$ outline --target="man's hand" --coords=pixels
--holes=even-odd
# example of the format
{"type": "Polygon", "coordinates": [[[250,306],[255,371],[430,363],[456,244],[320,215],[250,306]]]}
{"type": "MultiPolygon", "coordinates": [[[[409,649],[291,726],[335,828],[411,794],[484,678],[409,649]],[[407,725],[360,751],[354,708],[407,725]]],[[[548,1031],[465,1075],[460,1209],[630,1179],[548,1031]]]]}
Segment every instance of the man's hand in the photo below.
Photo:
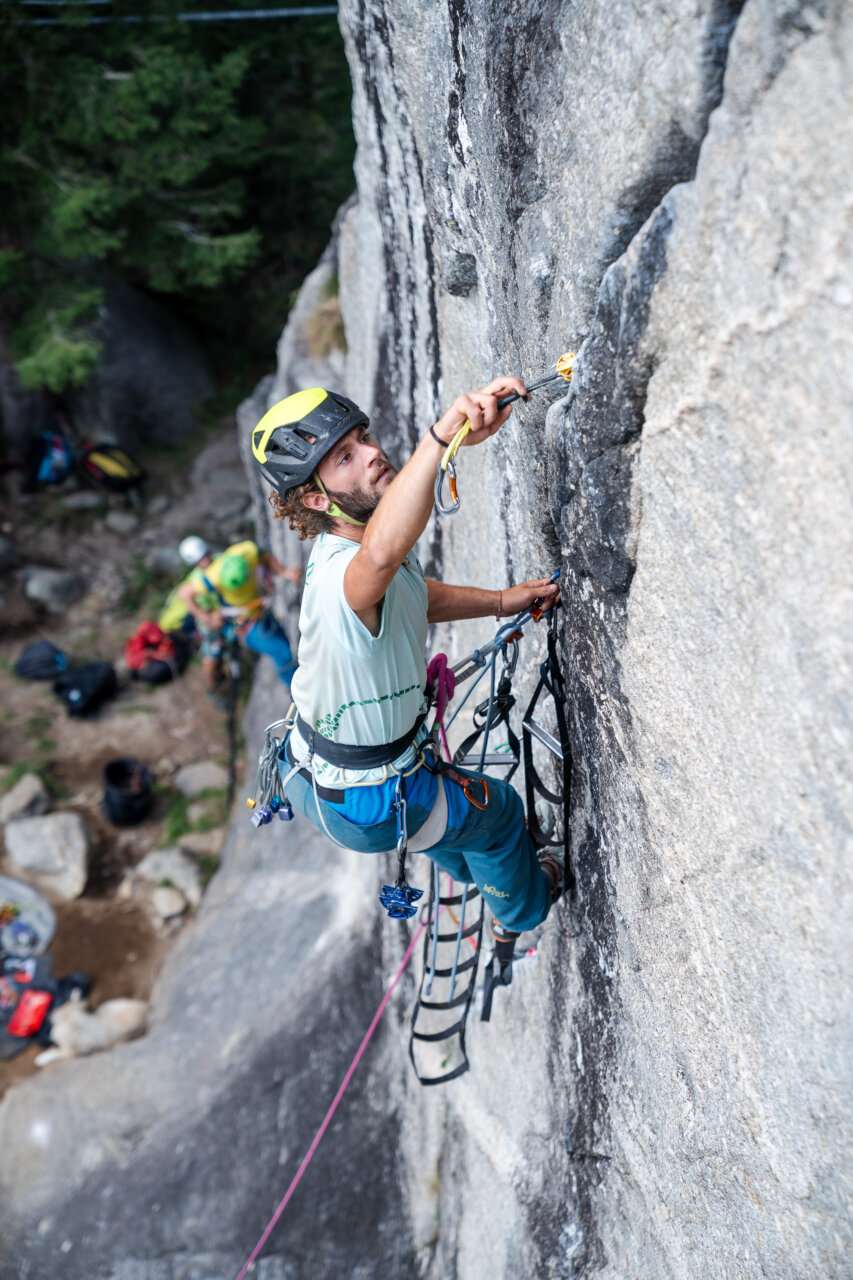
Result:
{"type": "Polygon", "coordinates": [[[559,587],[557,583],[550,582],[548,577],[525,582],[503,590],[500,599],[502,617],[512,617],[526,609],[537,599],[541,599],[543,612],[549,611],[559,600],[559,587]]]}
{"type": "Polygon", "coordinates": [[[527,391],[523,382],[516,378],[502,377],[494,380],[479,391],[460,395],[449,409],[435,425],[434,429],[438,438],[449,444],[467,418],[471,423],[471,430],[463,441],[464,446],[476,445],[487,439],[497,431],[513,412],[510,405],[499,411],[497,405],[498,399],[515,391],[522,397],[526,397],[527,391]]]}

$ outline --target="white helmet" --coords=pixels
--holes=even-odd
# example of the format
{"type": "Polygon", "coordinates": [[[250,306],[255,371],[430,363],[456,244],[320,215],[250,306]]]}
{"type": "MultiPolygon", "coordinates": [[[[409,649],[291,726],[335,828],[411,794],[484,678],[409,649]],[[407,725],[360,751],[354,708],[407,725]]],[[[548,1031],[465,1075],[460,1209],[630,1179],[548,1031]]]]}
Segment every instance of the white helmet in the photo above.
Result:
{"type": "Polygon", "coordinates": [[[184,538],[179,545],[179,553],[183,561],[192,568],[199,563],[202,558],[209,554],[210,550],[209,546],[202,538],[195,535],[191,535],[184,538]]]}

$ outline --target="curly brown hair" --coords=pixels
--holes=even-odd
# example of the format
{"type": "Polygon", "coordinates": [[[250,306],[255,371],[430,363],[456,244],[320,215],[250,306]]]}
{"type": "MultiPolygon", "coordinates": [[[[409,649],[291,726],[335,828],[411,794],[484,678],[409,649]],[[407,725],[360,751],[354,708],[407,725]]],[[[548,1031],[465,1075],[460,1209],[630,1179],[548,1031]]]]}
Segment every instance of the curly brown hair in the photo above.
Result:
{"type": "Polygon", "coordinates": [[[276,519],[289,521],[290,528],[298,533],[300,540],[313,539],[323,532],[331,532],[334,522],[327,512],[305,507],[302,502],[302,496],[310,492],[321,492],[313,478],[287,491],[287,497],[283,498],[275,491],[270,492],[268,499],[276,519]]]}

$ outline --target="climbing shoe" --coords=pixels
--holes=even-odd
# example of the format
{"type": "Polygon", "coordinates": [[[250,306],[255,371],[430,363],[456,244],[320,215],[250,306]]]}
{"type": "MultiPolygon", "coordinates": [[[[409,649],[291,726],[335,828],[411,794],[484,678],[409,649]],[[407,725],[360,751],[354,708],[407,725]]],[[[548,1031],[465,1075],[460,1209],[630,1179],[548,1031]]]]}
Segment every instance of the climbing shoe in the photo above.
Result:
{"type": "Polygon", "coordinates": [[[552,905],[565,893],[565,862],[562,850],[552,847],[547,847],[539,851],[538,856],[540,866],[550,887],[552,905]]]}
{"type": "Polygon", "coordinates": [[[554,806],[545,799],[537,797],[535,804],[535,817],[542,836],[546,841],[554,838],[556,827],[556,811],[554,806]]]}
{"type": "Polygon", "coordinates": [[[491,935],[496,943],[513,943],[520,935],[519,933],[511,930],[501,925],[497,919],[493,919],[490,928],[491,935]]]}

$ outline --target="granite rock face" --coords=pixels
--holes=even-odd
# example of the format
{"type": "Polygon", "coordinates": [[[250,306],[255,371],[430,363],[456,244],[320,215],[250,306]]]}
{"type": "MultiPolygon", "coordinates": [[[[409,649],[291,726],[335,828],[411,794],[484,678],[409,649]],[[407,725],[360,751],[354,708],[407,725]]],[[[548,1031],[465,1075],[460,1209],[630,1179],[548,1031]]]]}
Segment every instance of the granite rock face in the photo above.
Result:
{"type": "MultiPolygon", "coordinates": [[[[500,372],[540,377],[566,348],[579,352],[573,387],[535,396],[488,447],[460,456],[461,513],[427,531],[421,559],[449,579],[491,586],[563,569],[561,649],[571,693],[575,767],[571,825],[578,893],[552,913],[536,958],[497,1003],[491,1024],[470,1029],[471,1073],[443,1091],[421,1092],[410,1079],[402,1138],[408,1173],[409,1223],[423,1276],[671,1277],[845,1275],[850,1244],[850,1042],[842,975],[849,972],[853,616],[851,304],[853,300],[853,12],[842,3],[722,2],[588,5],[345,3],[340,8],[354,82],[358,197],[342,218],[335,249],[347,343],[344,390],[370,412],[380,438],[400,460],[455,394],[500,372]]],[[[474,646],[483,627],[445,627],[434,644],[457,656],[474,646]]],[[[251,412],[294,388],[285,370],[260,391],[251,412]]],[[[523,703],[539,656],[530,643],[517,687],[523,703]]],[[[385,939],[389,969],[400,948],[392,930],[385,939]]]]}
{"type": "MultiPolygon", "coordinates": [[[[420,1090],[404,1056],[414,974],[394,996],[379,1038],[257,1271],[268,1280],[307,1276],[668,1280],[849,1275],[851,1187],[849,977],[853,778],[853,559],[851,555],[853,234],[853,9],[837,0],[701,0],[603,5],[343,0],[341,12],[354,81],[358,192],[284,331],[277,374],[263,381],[238,415],[263,539],[286,561],[306,552],[270,517],[246,435],[270,403],[307,382],[336,386],[364,404],[389,451],[401,460],[443,405],[499,372],[541,376],[567,348],[579,353],[573,386],[535,396],[489,445],[460,456],[461,512],[428,530],[420,557],[434,574],[491,587],[562,568],[561,655],[570,692],[574,767],[571,835],[578,891],[550,914],[537,949],[496,996],[491,1023],[469,1022],[470,1072],[444,1089],[420,1090]],[[347,350],[311,341],[336,282],[347,350]]],[[[300,821],[254,834],[242,813],[226,840],[223,863],[160,977],[145,1039],[18,1086],[0,1107],[0,1142],[16,1156],[0,1174],[4,1278],[48,1270],[62,1249],[63,1275],[138,1280],[235,1275],[315,1130],[380,997],[375,890],[388,865],[342,854],[300,821]]],[[[261,723],[283,713],[261,666],[247,738],[256,751],[261,723]]],[[[458,658],[490,630],[472,623],[440,629],[432,645],[458,658]]],[[[522,707],[534,685],[541,650],[532,636],[524,645],[515,690],[522,707]]],[[[407,926],[386,924],[380,941],[386,982],[404,953],[407,926]]],[[[413,860],[413,883],[427,883],[424,858],[413,860]]]]}

